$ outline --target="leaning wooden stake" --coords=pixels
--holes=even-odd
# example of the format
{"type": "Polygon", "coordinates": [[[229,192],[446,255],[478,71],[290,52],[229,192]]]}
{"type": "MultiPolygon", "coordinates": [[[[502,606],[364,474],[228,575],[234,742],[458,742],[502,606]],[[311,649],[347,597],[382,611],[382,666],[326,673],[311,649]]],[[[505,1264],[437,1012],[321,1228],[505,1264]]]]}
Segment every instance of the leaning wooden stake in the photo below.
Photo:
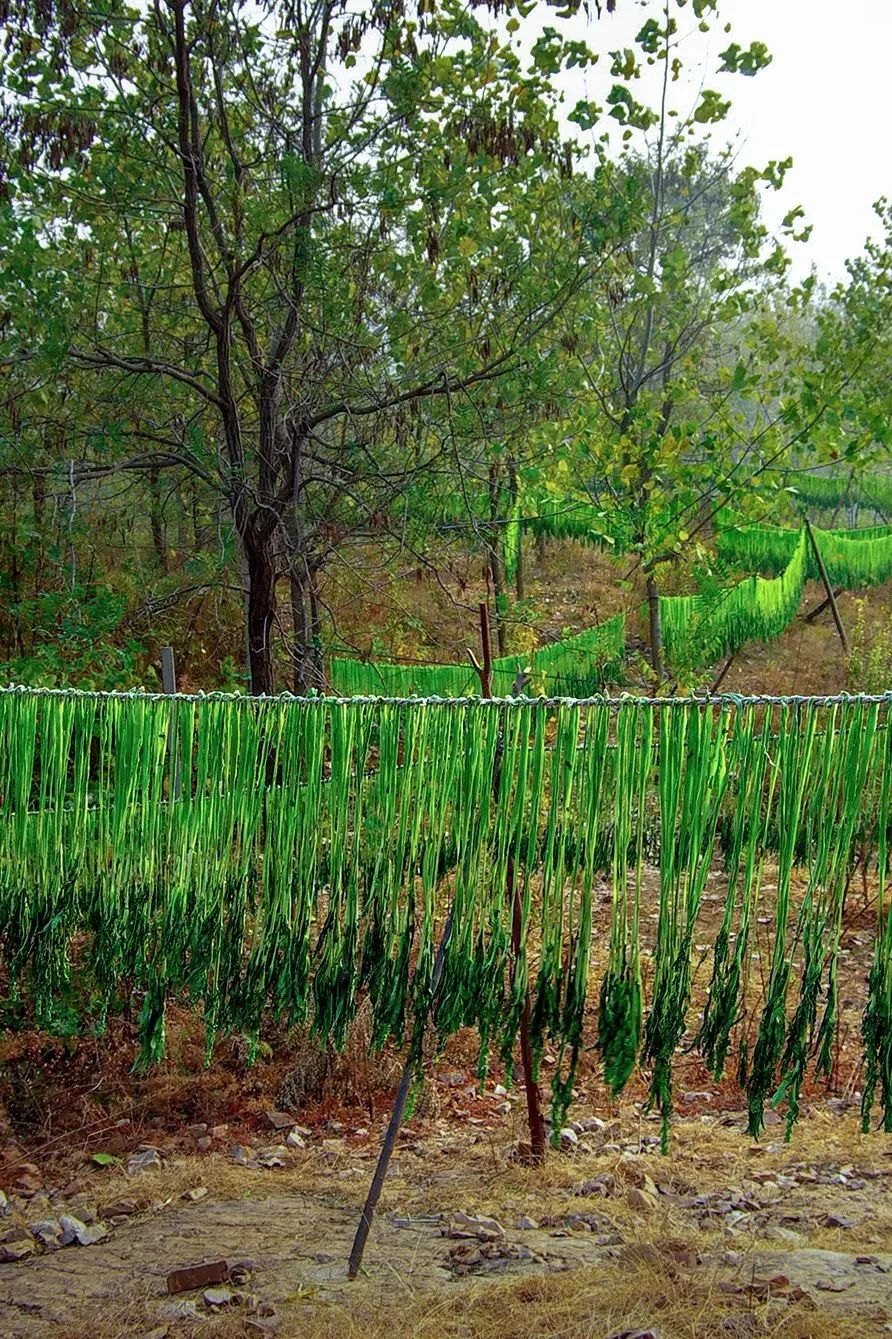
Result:
{"type": "MultiPolygon", "coordinates": [[[[818,617],[830,606],[830,599],[826,597],[812,610],[804,615],[804,622],[808,624],[815,622],[818,617]]],[[[844,587],[840,586],[834,593],[837,597],[841,594],[844,587]]]]}
{"type": "MultiPolygon", "coordinates": [[[[530,1140],[529,1162],[538,1165],[545,1157],[547,1144],[540,1089],[535,1077],[535,1063],[530,1035],[531,1011],[530,993],[526,990],[519,1030],[521,1059],[526,1099],[530,1140]]],[[[481,696],[492,697],[492,665],[491,642],[488,605],[484,602],[480,603],[480,624],[482,664],[470,656],[481,679],[481,696]]],[[[506,874],[506,890],[512,904],[512,949],[516,968],[522,945],[522,902],[516,879],[513,857],[509,856],[506,874]]],[[[497,798],[501,782],[501,756],[499,756],[493,780],[493,787],[497,798]]],[[[519,693],[525,685],[526,675],[522,673],[515,681],[514,691],[519,693]]]]}
{"type": "Polygon", "coordinates": [[[434,960],[427,1004],[415,1018],[412,1037],[401,1080],[388,1126],[354,1240],[348,1264],[347,1278],[354,1281],[360,1270],[366,1244],[401,1125],[409,1094],[423,1048],[424,1036],[428,1019],[435,1005],[454,918],[455,906],[453,902],[446,920],[434,960]]]}
{"type": "Polygon", "coordinates": [[[713,694],[717,693],[736,658],[738,652],[736,650],[728,656],[716,678],[709,689],[709,693],[713,694]]]}
{"type": "Polygon", "coordinates": [[[840,616],[835,594],[829,579],[823,559],[809,520],[805,517],[805,526],[827,596],[828,601],[839,638],[845,653],[849,650],[847,637],[840,616]]]}

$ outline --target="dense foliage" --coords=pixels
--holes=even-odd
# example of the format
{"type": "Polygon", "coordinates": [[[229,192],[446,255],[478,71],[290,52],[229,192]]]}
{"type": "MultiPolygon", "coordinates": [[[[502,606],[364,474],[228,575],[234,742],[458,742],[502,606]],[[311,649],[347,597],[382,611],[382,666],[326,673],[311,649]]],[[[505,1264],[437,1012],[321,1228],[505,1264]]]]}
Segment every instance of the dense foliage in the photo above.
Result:
{"type": "MultiPolygon", "coordinates": [[[[499,654],[509,655],[513,605],[525,618],[524,563],[536,521],[573,496],[581,506],[563,528],[635,556],[634,580],[652,604],[709,558],[709,524],[718,507],[789,512],[791,490],[823,462],[840,461],[856,480],[884,449],[888,419],[889,221],[833,293],[789,282],[786,252],[809,232],[795,206],[774,238],[760,217],[760,194],[783,189],[790,161],[747,164],[721,144],[733,80],[758,75],[771,53],[727,38],[692,101],[684,95],[691,4],[650,2],[630,47],[615,46],[610,6],[586,28],[577,2],[554,11],[518,3],[344,4],[176,0],[165,6],[8,4],[0,74],[0,199],[6,263],[0,271],[0,507],[0,662],[8,679],[105,685],[150,682],[159,644],[170,641],[202,685],[320,688],[338,644],[342,586],[413,563],[439,581],[479,555],[487,564],[499,654]],[[577,103],[568,93],[581,70],[593,95],[577,103]]],[[[695,0],[699,25],[724,32],[714,0],[695,0]]]]}

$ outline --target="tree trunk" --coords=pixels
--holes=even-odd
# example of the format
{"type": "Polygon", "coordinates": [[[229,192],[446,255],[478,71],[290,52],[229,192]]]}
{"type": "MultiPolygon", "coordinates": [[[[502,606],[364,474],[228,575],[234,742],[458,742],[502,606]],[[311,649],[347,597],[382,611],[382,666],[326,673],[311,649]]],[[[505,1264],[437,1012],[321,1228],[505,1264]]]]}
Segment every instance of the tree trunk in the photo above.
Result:
{"type": "Polygon", "coordinates": [[[504,566],[497,544],[492,544],[490,551],[490,559],[489,564],[494,596],[494,619],[499,656],[503,657],[507,654],[505,621],[504,619],[506,600],[504,566]]]}
{"type": "Polygon", "coordinates": [[[272,695],[275,691],[275,677],[272,650],[272,629],[276,611],[276,571],[272,533],[268,527],[259,528],[252,524],[243,540],[248,582],[247,610],[249,669],[252,695],[272,695]]]}
{"type": "Polygon", "coordinates": [[[292,689],[296,695],[304,695],[311,690],[322,690],[326,685],[320,650],[320,633],[321,629],[316,584],[316,573],[308,568],[303,574],[292,569],[290,577],[290,590],[292,621],[292,658],[293,662],[292,689]]]}
{"type": "Polygon", "coordinates": [[[657,682],[663,678],[662,654],[662,637],[658,588],[652,575],[647,576],[647,595],[652,668],[657,682]]]}
{"type": "Polygon", "coordinates": [[[499,655],[504,657],[507,653],[504,617],[506,602],[505,577],[501,546],[503,537],[500,533],[499,519],[499,468],[496,463],[489,467],[489,493],[491,522],[489,546],[489,566],[494,596],[494,617],[499,655]]]}
{"type": "Polygon", "coordinates": [[[536,546],[537,562],[540,567],[544,566],[546,559],[547,547],[545,533],[539,532],[536,536],[536,546]]]}
{"type": "Polygon", "coordinates": [[[166,541],[159,474],[157,470],[152,470],[149,474],[150,510],[150,524],[153,546],[160,571],[166,576],[168,572],[168,567],[166,549],[166,541]]]}
{"type": "MultiPolygon", "coordinates": [[[[517,538],[517,549],[515,575],[515,590],[516,598],[519,602],[525,599],[525,578],[524,567],[523,532],[520,527],[517,538]]],[[[510,458],[508,464],[512,504],[512,510],[516,510],[519,497],[519,483],[517,473],[516,462],[510,458]]]]}

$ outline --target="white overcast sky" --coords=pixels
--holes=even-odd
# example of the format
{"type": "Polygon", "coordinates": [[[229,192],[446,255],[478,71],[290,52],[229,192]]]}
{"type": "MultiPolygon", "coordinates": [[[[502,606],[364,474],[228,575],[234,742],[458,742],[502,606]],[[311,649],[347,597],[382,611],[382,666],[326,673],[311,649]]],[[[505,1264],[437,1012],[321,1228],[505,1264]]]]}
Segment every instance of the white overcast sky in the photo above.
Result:
{"type": "MultiPolygon", "coordinates": [[[[860,252],[868,232],[877,235],[872,205],[882,195],[892,196],[892,0],[719,0],[719,22],[708,36],[699,35],[690,9],[675,12],[681,33],[687,31],[682,48],[686,65],[696,79],[734,101],[720,138],[733,139],[740,149],[740,162],[756,164],[792,156],[794,163],[781,198],[766,200],[765,220],[773,226],[791,206],[801,203],[814,230],[809,241],[794,248],[794,274],[801,276],[813,265],[826,280],[842,277],[846,258],[860,252]],[[720,52],[732,39],[747,47],[753,39],[764,41],[774,56],[772,64],[753,78],[715,78],[720,52]],[[732,23],[731,39],[722,32],[724,21],[732,23]]],[[[652,0],[618,0],[617,13],[583,25],[590,44],[603,51],[630,44],[646,15],[660,15],[652,0]]],[[[610,81],[606,54],[592,73],[578,76],[566,90],[569,103],[586,94],[601,101],[610,81]]],[[[543,4],[537,9],[540,22],[551,23],[543,4]]],[[[691,98],[676,97],[685,111],[691,98]]]]}

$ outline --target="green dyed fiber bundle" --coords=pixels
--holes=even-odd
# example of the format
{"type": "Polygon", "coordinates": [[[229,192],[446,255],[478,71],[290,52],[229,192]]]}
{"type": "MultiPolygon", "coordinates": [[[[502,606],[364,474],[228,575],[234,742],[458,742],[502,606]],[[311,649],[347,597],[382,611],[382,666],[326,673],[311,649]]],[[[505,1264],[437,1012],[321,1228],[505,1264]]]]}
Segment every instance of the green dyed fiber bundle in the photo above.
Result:
{"type": "Polygon", "coordinates": [[[532,992],[532,1042],[538,1055],[548,1043],[557,1053],[552,1084],[555,1121],[563,1120],[582,1051],[596,1047],[609,1085],[618,1094],[641,1065],[668,1138],[678,1049],[695,1047],[715,1074],[737,1053],[754,1133],[769,1102],[783,1109],[792,1128],[806,1079],[829,1072],[839,1020],[840,944],[852,871],[859,860],[876,886],[877,926],[863,1026],[864,1124],[879,1099],[886,1128],[892,1128],[892,948],[887,862],[892,766],[890,698],[451,702],[120,695],[9,689],[0,691],[0,974],[7,1022],[62,1032],[101,1027],[109,1014],[138,1001],[143,1064],[162,1056],[170,1000],[201,1010],[209,1039],[233,1029],[256,1038],[266,1017],[309,1022],[323,1041],[341,1046],[362,1000],[371,1007],[373,1044],[402,1043],[415,1012],[428,1007],[435,946],[447,920],[452,924],[432,1019],[442,1042],[463,1026],[477,1029],[483,1055],[511,1056],[526,992],[532,992]],[[724,891],[719,931],[709,931],[703,913],[708,880],[724,891]],[[520,947],[511,945],[515,886],[520,898],[520,947]],[[756,926],[764,976],[754,957],[756,926]],[[698,1012],[698,979],[707,1002],[698,1012]]]}

